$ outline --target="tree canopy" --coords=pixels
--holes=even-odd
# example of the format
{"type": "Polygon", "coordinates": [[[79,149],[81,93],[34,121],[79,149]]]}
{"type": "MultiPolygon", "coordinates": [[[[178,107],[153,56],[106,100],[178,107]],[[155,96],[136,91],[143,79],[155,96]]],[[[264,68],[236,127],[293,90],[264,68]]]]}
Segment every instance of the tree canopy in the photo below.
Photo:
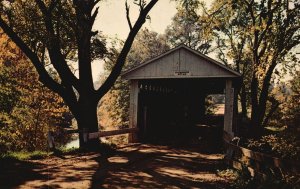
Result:
{"type": "MultiPolygon", "coordinates": [[[[0,8],[0,26],[3,30],[18,47],[23,51],[35,68],[39,75],[39,81],[45,86],[62,97],[65,102],[76,119],[80,130],[85,128],[90,132],[98,132],[98,124],[96,111],[98,102],[109,90],[120,74],[126,58],[136,35],[146,20],[149,12],[158,0],[134,0],[133,3],[139,8],[140,13],[136,21],[132,24],[129,14],[130,8],[125,0],[127,19],[129,25],[130,31],[118,56],[111,72],[98,90],[94,88],[91,63],[93,58],[93,54],[97,53],[99,58],[103,58],[107,52],[104,41],[98,40],[93,40],[99,32],[91,30],[98,14],[99,6],[101,6],[101,0],[79,1],[81,0],[68,0],[64,1],[56,0],[29,0],[27,1],[2,1],[0,8]],[[78,66],[78,78],[73,72],[69,65],[73,57],[78,66]],[[49,72],[49,68],[53,69],[58,77],[54,79],[49,72]],[[99,50],[94,52],[95,47],[99,50]]],[[[99,141],[95,140],[89,142],[88,146],[96,146],[99,141]]],[[[80,136],[80,143],[83,144],[83,136],[81,131],[80,136]]]]}
{"type": "Polygon", "coordinates": [[[177,12],[172,19],[172,23],[168,26],[166,30],[165,35],[169,44],[174,47],[179,45],[184,44],[204,54],[206,54],[212,51],[212,41],[213,39],[209,32],[208,28],[204,29],[207,25],[207,22],[201,16],[201,9],[204,5],[200,1],[196,0],[191,0],[189,1],[177,1],[177,12]]]}
{"type": "MultiPolygon", "coordinates": [[[[173,18],[164,35],[167,43],[172,47],[176,46],[182,43],[205,54],[209,53],[214,54],[226,65],[241,73],[243,82],[240,89],[237,91],[242,110],[242,117],[246,119],[250,118],[251,123],[249,125],[255,130],[259,130],[268,123],[269,119],[279,105],[273,89],[278,83],[287,72],[284,70],[291,70],[295,64],[298,64],[294,49],[299,46],[299,19],[299,3],[295,1],[250,1],[226,0],[213,2],[209,8],[198,1],[192,1],[178,0],[177,3],[177,12],[173,18]]],[[[147,52],[141,52],[143,48],[139,47],[138,52],[131,61],[131,56],[129,56],[129,62],[139,62],[141,53],[149,56],[147,52]]],[[[151,47],[151,38],[146,44],[151,47]]],[[[145,44],[143,39],[139,39],[139,43],[145,44]]],[[[113,110],[119,113],[116,106],[113,110]]]]}
{"type": "MultiPolygon", "coordinates": [[[[59,96],[43,86],[38,81],[38,76],[27,58],[9,38],[5,34],[1,33],[0,60],[0,137],[0,148],[2,151],[13,150],[43,150],[47,148],[46,140],[48,131],[61,131],[64,127],[69,126],[72,117],[69,113],[68,109],[64,104],[62,100],[59,96]]],[[[64,137],[66,142],[68,137],[64,137]]]]}
{"type": "MultiPolygon", "coordinates": [[[[209,11],[208,9],[206,18],[210,20],[214,29],[214,34],[219,51],[219,56],[225,63],[232,62],[233,68],[243,73],[243,87],[241,92],[242,106],[247,106],[245,94],[250,92],[250,101],[247,103],[251,105],[251,126],[259,129],[264,121],[267,111],[267,104],[269,102],[269,92],[270,88],[273,83],[274,76],[280,68],[285,67],[287,62],[292,63],[297,63],[295,56],[292,50],[300,44],[300,5],[298,1],[251,1],[226,0],[222,1],[215,1],[209,11]]],[[[246,111],[246,107],[243,107],[244,111],[246,111]]]]}
{"type": "MultiPolygon", "coordinates": [[[[105,128],[108,124],[111,127],[125,127],[128,125],[129,117],[129,86],[128,81],[123,80],[119,78],[109,92],[105,96],[102,100],[99,112],[104,119],[102,119],[102,123],[105,128]]],[[[140,31],[135,40],[130,51],[125,65],[125,69],[128,69],[163,53],[167,51],[169,47],[166,40],[164,36],[145,28],[140,31]]],[[[105,63],[105,69],[107,73],[111,71],[114,60],[105,63]]]]}

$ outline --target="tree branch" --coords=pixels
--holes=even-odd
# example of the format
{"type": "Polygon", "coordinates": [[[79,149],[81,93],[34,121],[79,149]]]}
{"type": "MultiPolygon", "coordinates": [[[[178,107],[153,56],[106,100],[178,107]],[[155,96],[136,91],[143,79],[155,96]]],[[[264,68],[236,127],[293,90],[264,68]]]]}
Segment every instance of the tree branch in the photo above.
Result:
{"type": "Polygon", "coordinates": [[[269,121],[272,116],[276,111],[278,108],[280,104],[279,102],[274,99],[271,100],[272,105],[271,108],[268,113],[265,117],[262,124],[263,127],[266,127],[269,121]]]}
{"type": "MultiPolygon", "coordinates": [[[[273,22],[273,15],[276,10],[276,9],[280,7],[280,3],[276,3],[278,4],[272,9],[271,8],[271,2],[273,1],[269,0],[268,3],[268,19],[266,27],[259,36],[258,40],[257,44],[258,42],[258,46],[260,45],[268,31],[273,22]]],[[[262,15],[259,16],[262,17],[262,15]]]]}
{"type": "Polygon", "coordinates": [[[52,0],[49,6],[49,10],[48,8],[49,12],[52,12],[54,8],[55,8],[59,1],[60,0],[52,0]]]}
{"type": "Polygon", "coordinates": [[[103,84],[97,91],[97,98],[99,98],[99,99],[106,94],[117,79],[121,72],[123,65],[125,64],[126,58],[128,54],[135,37],[139,30],[145,22],[147,16],[149,12],[158,1],[159,0],[151,0],[140,12],[139,16],[128,36],[120,53],[117,59],[117,61],[110,74],[103,84]]]}
{"type": "Polygon", "coordinates": [[[33,64],[39,75],[39,80],[46,86],[51,90],[59,94],[62,94],[64,90],[62,86],[55,81],[49,74],[46,70],[44,66],[37,56],[24,42],[13,30],[13,29],[9,27],[5,21],[0,16],[0,26],[3,30],[10,38],[24,53],[31,61],[33,64]]]}
{"type": "Polygon", "coordinates": [[[91,23],[89,24],[93,25],[95,21],[97,14],[98,16],[99,7],[97,7],[91,17],[91,23]]]}
{"type": "MultiPolygon", "coordinates": [[[[67,64],[67,63],[62,54],[60,48],[60,42],[59,38],[60,36],[55,34],[55,32],[52,21],[52,16],[50,12],[48,10],[45,4],[42,0],[35,0],[35,1],[42,13],[45,23],[46,29],[48,33],[50,38],[48,42],[47,43],[47,47],[49,54],[50,59],[52,64],[58,73],[63,82],[62,84],[67,85],[72,85],[77,89],[79,88],[78,81],[78,80],[72,73],[70,69],[67,64]]],[[[53,3],[52,6],[53,6],[57,3],[53,3]]]]}
{"type": "Polygon", "coordinates": [[[92,5],[92,7],[96,6],[96,4],[100,2],[100,0],[95,0],[92,5]]]}
{"type": "Polygon", "coordinates": [[[130,30],[132,30],[132,26],[129,14],[129,10],[130,8],[127,2],[127,0],[125,2],[126,12],[126,16],[127,20],[130,30]]]}
{"type": "Polygon", "coordinates": [[[36,3],[41,11],[44,15],[48,14],[48,10],[45,4],[42,0],[35,0],[36,3]]]}

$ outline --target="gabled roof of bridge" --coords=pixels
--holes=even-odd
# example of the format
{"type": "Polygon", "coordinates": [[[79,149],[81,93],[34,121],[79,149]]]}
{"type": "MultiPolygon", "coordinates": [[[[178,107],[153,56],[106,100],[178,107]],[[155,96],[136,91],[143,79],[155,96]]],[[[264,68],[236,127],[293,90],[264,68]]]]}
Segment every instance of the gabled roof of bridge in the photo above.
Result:
{"type": "Polygon", "coordinates": [[[234,78],[239,77],[242,75],[221,63],[197,51],[190,48],[185,45],[180,45],[166,52],[139,65],[128,70],[121,74],[122,78],[127,79],[152,79],[175,78],[234,78]]]}

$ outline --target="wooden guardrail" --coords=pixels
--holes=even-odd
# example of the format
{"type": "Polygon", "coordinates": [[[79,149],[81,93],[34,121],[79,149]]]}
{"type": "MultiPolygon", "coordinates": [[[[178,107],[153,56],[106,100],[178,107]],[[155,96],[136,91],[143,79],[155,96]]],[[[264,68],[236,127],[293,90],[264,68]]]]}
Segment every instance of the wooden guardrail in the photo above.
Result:
{"type": "Polygon", "coordinates": [[[291,160],[284,160],[277,157],[274,157],[270,155],[259,152],[254,151],[237,145],[238,141],[233,141],[229,138],[227,133],[224,133],[223,139],[225,143],[226,150],[226,154],[225,158],[228,164],[229,164],[234,168],[241,170],[244,165],[248,169],[252,176],[264,176],[266,172],[270,171],[270,170],[274,173],[282,174],[285,173],[293,173],[300,174],[300,162],[291,160]]]}
{"type": "MultiPolygon", "coordinates": [[[[86,130],[85,129],[81,130],[68,130],[64,133],[68,134],[79,133],[83,133],[84,142],[87,142],[88,140],[103,137],[105,137],[117,135],[135,133],[133,132],[138,132],[138,128],[127,128],[123,129],[113,130],[107,131],[103,131],[90,133],[86,132],[86,130]]],[[[52,131],[48,132],[48,144],[50,148],[51,149],[55,149],[55,142],[54,137],[52,131]]]]}
{"type": "Polygon", "coordinates": [[[112,136],[117,135],[124,134],[133,133],[138,131],[138,128],[124,128],[126,129],[112,130],[108,131],[104,131],[92,133],[88,133],[88,139],[92,139],[102,137],[112,136]]]}

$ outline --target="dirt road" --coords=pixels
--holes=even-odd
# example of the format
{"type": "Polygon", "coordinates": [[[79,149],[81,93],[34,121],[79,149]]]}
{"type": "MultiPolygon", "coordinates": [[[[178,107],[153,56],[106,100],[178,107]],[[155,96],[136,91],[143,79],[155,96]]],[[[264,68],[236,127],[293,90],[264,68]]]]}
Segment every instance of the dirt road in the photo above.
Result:
{"type": "Polygon", "coordinates": [[[138,144],[122,147],[112,156],[108,157],[102,156],[96,153],[69,155],[62,157],[52,157],[41,160],[32,160],[24,162],[1,162],[0,177],[0,188],[57,188],[79,189],[92,188],[183,188],[229,188],[228,181],[216,175],[216,171],[224,166],[222,162],[223,155],[216,153],[203,152],[197,147],[175,147],[154,145],[138,144]]]}

